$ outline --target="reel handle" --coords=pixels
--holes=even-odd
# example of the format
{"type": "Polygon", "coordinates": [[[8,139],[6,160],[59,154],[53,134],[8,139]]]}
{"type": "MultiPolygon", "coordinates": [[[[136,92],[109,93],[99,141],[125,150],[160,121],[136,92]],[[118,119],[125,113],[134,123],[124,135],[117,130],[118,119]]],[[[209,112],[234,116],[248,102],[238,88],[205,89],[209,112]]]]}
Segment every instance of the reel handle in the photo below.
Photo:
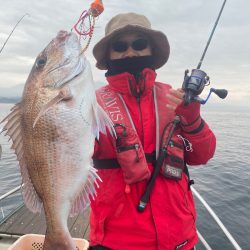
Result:
{"type": "Polygon", "coordinates": [[[222,99],[225,99],[227,97],[228,91],[225,89],[217,89],[211,88],[211,90],[210,91],[216,94],[216,95],[222,99]]]}
{"type": "Polygon", "coordinates": [[[205,86],[210,85],[209,78],[205,72],[199,69],[193,69],[190,75],[188,75],[189,71],[187,70],[185,71],[184,80],[182,85],[182,89],[183,89],[185,93],[184,96],[184,102],[185,106],[186,106],[192,102],[199,102],[204,105],[208,100],[211,94],[211,93],[215,93],[216,95],[222,99],[226,98],[228,91],[225,89],[219,89],[211,88],[209,93],[206,99],[204,100],[198,96],[202,93],[202,92],[205,86]]]}

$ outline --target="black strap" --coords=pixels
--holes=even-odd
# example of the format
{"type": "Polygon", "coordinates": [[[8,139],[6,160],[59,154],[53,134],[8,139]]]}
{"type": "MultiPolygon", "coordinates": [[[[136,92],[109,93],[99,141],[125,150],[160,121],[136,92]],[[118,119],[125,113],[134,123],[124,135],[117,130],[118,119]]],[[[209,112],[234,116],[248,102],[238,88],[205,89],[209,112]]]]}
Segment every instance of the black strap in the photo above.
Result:
{"type": "Polygon", "coordinates": [[[202,119],[200,124],[199,127],[187,133],[191,134],[195,134],[199,132],[203,129],[205,124],[203,119],[202,119]]]}
{"type": "Polygon", "coordinates": [[[103,245],[97,245],[95,246],[91,246],[87,249],[90,250],[112,250],[110,248],[102,246],[103,245]]]}
{"type": "MultiPolygon", "coordinates": [[[[116,158],[111,158],[107,159],[93,159],[94,167],[97,169],[113,169],[120,168],[120,166],[116,158]]],[[[156,159],[156,153],[154,152],[150,153],[145,153],[145,155],[147,163],[152,163],[155,167],[156,159]]],[[[184,161],[184,172],[187,176],[189,181],[188,182],[188,190],[190,190],[190,186],[195,183],[194,182],[194,181],[190,179],[190,177],[187,165],[184,161]]]]}
{"type": "MultiPolygon", "coordinates": [[[[94,167],[97,169],[113,169],[120,168],[120,166],[117,160],[117,158],[110,158],[108,159],[93,159],[94,167]]],[[[156,153],[154,152],[150,153],[145,153],[145,155],[147,163],[152,163],[154,165],[156,161],[156,153]]]]}
{"type": "Polygon", "coordinates": [[[184,162],[184,173],[187,175],[188,179],[188,190],[190,190],[191,185],[195,184],[194,183],[194,180],[190,179],[190,176],[188,168],[186,162],[184,162]]]}

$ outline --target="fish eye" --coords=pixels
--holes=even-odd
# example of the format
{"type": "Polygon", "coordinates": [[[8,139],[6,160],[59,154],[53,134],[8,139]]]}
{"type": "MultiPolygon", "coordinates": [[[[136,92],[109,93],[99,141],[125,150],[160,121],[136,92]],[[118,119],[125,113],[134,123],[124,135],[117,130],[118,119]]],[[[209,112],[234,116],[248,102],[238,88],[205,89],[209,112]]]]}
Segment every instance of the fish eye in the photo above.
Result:
{"type": "Polygon", "coordinates": [[[36,67],[41,67],[45,65],[47,60],[47,58],[39,58],[36,63],[36,67]]]}

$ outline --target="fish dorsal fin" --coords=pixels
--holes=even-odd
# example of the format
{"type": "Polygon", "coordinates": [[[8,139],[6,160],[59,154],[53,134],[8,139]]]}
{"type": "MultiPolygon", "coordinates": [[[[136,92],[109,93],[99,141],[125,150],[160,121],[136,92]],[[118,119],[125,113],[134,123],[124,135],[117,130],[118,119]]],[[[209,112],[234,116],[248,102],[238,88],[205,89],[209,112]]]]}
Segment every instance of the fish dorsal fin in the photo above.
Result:
{"type": "Polygon", "coordinates": [[[8,131],[4,134],[9,136],[13,143],[11,147],[14,150],[18,160],[22,177],[22,190],[24,201],[27,207],[33,212],[41,212],[42,203],[35,190],[30,178],[27,167],[24,155],[23,137],[22,124],[21,126],[22,104],[18,103],[11,109],[11,113],[7,116],[4,119],[1,123],[6,123],[3,128],[2,132],[8,131]]]}
{"type": "Polygon", "coordinates": [[[92,199],[95,199],[96,193],[95,185],[98,189],[99,186],[97,182],[98,180],[101,181],[100,177],[97,174],[97,170],[91,166],[89,171],[88,178],[86,182],[83,186],[82,190],[80,192],[76,197],[73,204],[72,205],[70,213],[70,217],[72,217],[85,210],[90,204],[90,197],[91,195],[92,199]]]}
{"type": "Polygon", "coordinates": [[[114,125],[112,121],[106,113],[98,103],[97,102],[94,106],[93,104],[93,110],[94,116],[93,114],[94,120],[93,125],[92,130],[93,128],[93,132],[96,138],[99,139],[99,133],[102,132],[103,134],[107,134],[107,128],[108,130],[112,135],[116,136],[116,131],[115,133],[114,125]]]}
{"type": "Polygon", "coordinates": [[[1,132],[6,131],[5,136],[8,135],[12,141],[13,143],[11,148],[14,149],[18,159],[22,159],[23,149],[22,144],[23,144],[22,140],[21,123],[21,104],[17,104],[10,110],[12,110],[11,113],[2,120],[1,123],[5,123],[5,124],[1,132]]]}

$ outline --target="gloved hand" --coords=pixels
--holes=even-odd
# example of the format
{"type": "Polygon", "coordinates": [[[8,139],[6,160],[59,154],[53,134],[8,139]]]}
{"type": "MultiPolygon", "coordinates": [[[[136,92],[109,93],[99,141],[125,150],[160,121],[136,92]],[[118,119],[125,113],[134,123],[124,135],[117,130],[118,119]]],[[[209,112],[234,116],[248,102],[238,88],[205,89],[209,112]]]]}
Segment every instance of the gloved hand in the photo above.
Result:
{"type": "Polygon", "coordinates": [[[202,120],[200,116],[200,103],[196,102],[193,102],[186,106],[185,107],[183,99],[184,95],[184,91],[181,89],[173,90],[175,89],[170,89],[168,95],[167,95],[169,102],[167,105],[168,108],[175,111],[177,115],[181,116],[180,117],[182,129],[186,132],[191,132],[191,133],[201,126],[202,120]]]}

